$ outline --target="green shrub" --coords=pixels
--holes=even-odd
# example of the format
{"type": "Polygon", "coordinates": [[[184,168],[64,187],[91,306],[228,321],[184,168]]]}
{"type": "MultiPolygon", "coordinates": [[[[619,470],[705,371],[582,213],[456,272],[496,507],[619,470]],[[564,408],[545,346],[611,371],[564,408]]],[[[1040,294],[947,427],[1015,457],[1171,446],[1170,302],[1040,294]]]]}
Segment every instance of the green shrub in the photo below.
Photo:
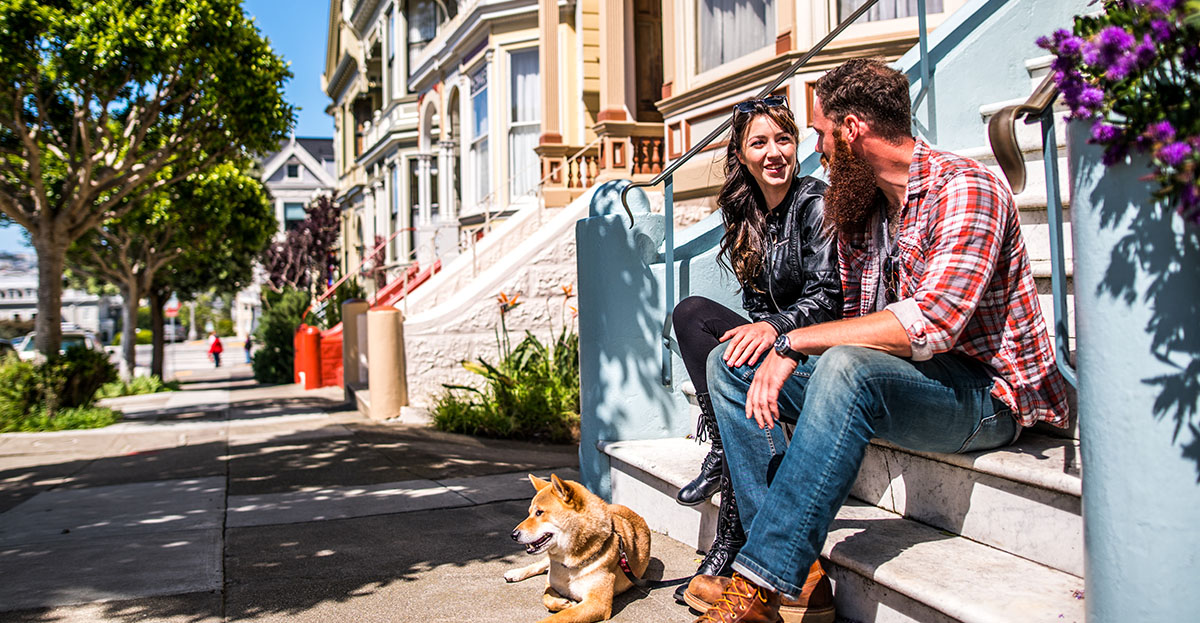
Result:
{"type": "Polygon", "coordinates": [[[578,367],[578,334],[564,329],[549,348],[530,333],[510,352],[505,354],[507,339],[501,342],[501,362],[494,366],[481,359],[474,362],[462,362],[465,368],[483,377],[486,387],[482,389],[464,386],[446,385],[446,390],[436,403],[433,412],[434,426],[442,430],[496,438],[513,438],[563,443],[578,442],[580,398],[578,367]]]}
{"type": "Polygon", "coordinates": [[[23,337],[34,330],[35,320],[0,320],[0,338],[7,339],[13,339],[23,337]]]}
{"type": "Polygon", "coordinates": [[[103,426],[114,421],[112,414],[104,415],[105,410],[91,409],[100,387],[116,379],[116,370],[103,352],[81,347],[71,347],[64,354],[51,357],[40,363],[22,361],[11,355],[0,366],[0,430],[61,430],[66,428],[103,426]],[[69,418],[64,422],[56,422],[62,414],[69,418]]]}
{"type": "Polygon", "coordinates": [[[356,279],[351,278],[340,285],[331,297],[316,321],[317,326],[323,329],[329,329],[342,321],[342,304],[348,300],[357,299],[367,299],[366,292],[356,279]]]}
{"type": "Polygon", "coordinates": [[[0,432],[37,432],[101,428],[121,421],[121,414],[111,409],[102,407],[74,407],[60,410],[52,417],[47,414],[43,408],[27,415],[12,419],[0,418],[0,432]]]}
{"type": "Polygon", "coordinates": [[[156,375],[136,377],[130,381],[117,380],[104,384],[98,391],[96,399],[174,391],[178,391],[180,385],[177,381],[165,382],[156,375]]]}
{"type": "Polygon", "coordinates": [[[294,379],[294,337],[302,315],[309,302],[309,293],[289,288],[280,293],[268,292],[264,295],[264,311],[255,334],[255,340],[259,346],[253,356],[253,368],[255,379],[262,383],[292,383],[294,379]]]}
{"type": "MultiPolygon", "coordinates": [[[[152,343],[153,337],[152,331],[148,329],[138,329],[136,333],[136,344],[143,345],[152,343]]],[[[122,342],[124,332],[117,332],[110,345],[119,346],[122,342]]]]}
{"type": "Polygon", "coordinates": [[[215,330],[219,336],[229,336],[234,335],[234,324],[232,320],[228,318],[218,318],[215,324],[215,330]]]}

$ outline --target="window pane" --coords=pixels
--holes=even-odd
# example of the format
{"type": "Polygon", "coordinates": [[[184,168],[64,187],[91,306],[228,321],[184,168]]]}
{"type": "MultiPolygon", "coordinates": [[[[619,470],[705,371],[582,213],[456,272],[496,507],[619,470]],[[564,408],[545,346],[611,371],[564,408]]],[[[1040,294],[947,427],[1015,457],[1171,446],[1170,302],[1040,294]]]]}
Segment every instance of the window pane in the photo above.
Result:
{"type": "MultiPolygon", "coordinates": [[[[879,0],[881,1],[868,11],[859,21],[876,21],[916,16],[918,0],[879,0]]],[[[839,21],[843,20],[854,11],[865,4],[869,0],[839,0],[839,21]]],[[[926,10],[928,14],[932,14],[944,12],[944,0],[926,0],[926,10]]]]}
{"type": "Polygon", "coordinates": [[[775,0],[698,0],[698,16],[701,45],[697,46],[699,71],[705,71],[746,55],[773,43],[776,37],[775,0]]]}
{"type": "Polygon", "coordinates": [[[415,65],[414,61],[429,41],[436,37],[438,24],[444,19],[441,9],[434,0],[410,0],[408,18],[408,48],[409,72],[411,73],[415,65]]]}
{"type": "Polygon", "coordinates": [[[539,179],[539,158],[534,150],[537,146],[541,125],[534,123],[511,128],[509,146],[510,153],[511,199],[515,201],[534,190],[539,179]]]}
{"type": "Polygon", "coordinates": [[[306,216],[303,203],[284,203],[284,210],[285,229],[292,229],[299,225],[304,220],[306,216]]]}
{"type": "Polygon", "coordinates": [[[511,100],[510,105],[511,111],[510,120],[514,122],[540,121],[540,94],[538,72],[538,50],[534,48],[527,50],[516,52],[510,55],[511,68],[511,100]]]}
{"type": "Polygon", "coordinates": [[[476,172],[475,173],[477,193],[477,200],[483,203],[490,193],[490,175],[488,142],[485,138],[474,145],[472,151],[474,156],[476,172]]]}
{"type": "Polygon", "coordinates": [[[471,75],[471,97],[473,116],[473,134],[471,138],[475,139],[486,136],[488,129],[488,109],[486,75],[486,67],[471,75]]]}

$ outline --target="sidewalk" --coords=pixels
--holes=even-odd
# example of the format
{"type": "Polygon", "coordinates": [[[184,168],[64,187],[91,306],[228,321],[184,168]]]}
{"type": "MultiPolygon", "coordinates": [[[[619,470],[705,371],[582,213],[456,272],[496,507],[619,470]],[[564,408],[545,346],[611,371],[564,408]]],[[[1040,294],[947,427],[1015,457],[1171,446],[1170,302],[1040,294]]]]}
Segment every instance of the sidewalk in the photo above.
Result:
{"type": "MultiPolygon", "coordinates": [[[[334,622],[338,621],[505,622],[537,621],[548,615],[541,604],[544,576],[506,585],[502,573],[531,559],[508,536],[525,515],[532,492],[526,473],[577,478],[578,448],[482,439],[366,420],[344,403],[339,387],[306,392],[294,386],[257,386],[246,365],[195,371],[184,391],[114,400],[127,417],[122,423],[96,431],[0,434],[0,621],[31,622],[152,621],[202,623],[233,621],[334,622]]],[[[614,622],[692,621],[696,616],[675,603],[670,586],[647,592],[635,588],[616,599],[614,622]]],[[[649,578],[677,578],[691,573],[698,561],[694,551],[662,535],[655,535],[649,578]]]]}

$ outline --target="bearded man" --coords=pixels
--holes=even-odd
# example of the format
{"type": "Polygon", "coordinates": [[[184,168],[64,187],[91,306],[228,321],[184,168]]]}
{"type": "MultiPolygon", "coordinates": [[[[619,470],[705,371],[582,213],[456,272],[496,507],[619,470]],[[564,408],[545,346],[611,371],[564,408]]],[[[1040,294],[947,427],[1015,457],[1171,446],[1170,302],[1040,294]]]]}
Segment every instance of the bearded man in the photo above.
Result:
{"type": "Polygon", "coordinates": [[[776,623],[784,602],[783,620],[834,621],[826,580],[817,561],[830,524],[851,489],[869,441],[876,436],[913,450],[950,453],[990,449],[1014,442],[1022,429],[1042,420],[1061,427],[1067,424],[1065,385],[1056,368],[1012,194],[992,173],[975,161],[936,150],[911,134],[908,78],[880,62],[859,59],[841,65],[816,82],[813,118],[819,151],[828,162],[831,183],[825,198],[826,220],[836,230],[846,319],[799,328],[781,336],[772,351],[755,366],[724,366],[722,344],[709,355],[708,384],[748,539],[733,563],[733,579],[697,575],[688,586],[689,603],[710,606],[698,621],[776,623]],[[777,420],[794,424],[790,445],[775,426],[777,420]]]}

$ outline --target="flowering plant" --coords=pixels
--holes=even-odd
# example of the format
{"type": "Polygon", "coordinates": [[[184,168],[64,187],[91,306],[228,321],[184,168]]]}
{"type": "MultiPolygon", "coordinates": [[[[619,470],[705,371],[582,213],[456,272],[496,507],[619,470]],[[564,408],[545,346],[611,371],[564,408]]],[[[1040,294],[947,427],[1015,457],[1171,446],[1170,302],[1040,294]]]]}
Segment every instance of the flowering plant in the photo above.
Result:
{"type": "Polygon", "coordinates": [[[1177,209],[1186,220],[1200,225],[1200,180],[1196,174],[1200,154],[1200,38],[1200,0],[1103,0],[1103,13],[1076,17],[1073,32],[1061,29],[1036,43],[1056,56],[1051,66],[1071,119],[1092,121],[1090,142],[1104,146],[1104,164],[1122,163],[1132,151],[1151,155],[1155,171],[1153,175],[1160,187],[1156,195],[1177,209]]]}

